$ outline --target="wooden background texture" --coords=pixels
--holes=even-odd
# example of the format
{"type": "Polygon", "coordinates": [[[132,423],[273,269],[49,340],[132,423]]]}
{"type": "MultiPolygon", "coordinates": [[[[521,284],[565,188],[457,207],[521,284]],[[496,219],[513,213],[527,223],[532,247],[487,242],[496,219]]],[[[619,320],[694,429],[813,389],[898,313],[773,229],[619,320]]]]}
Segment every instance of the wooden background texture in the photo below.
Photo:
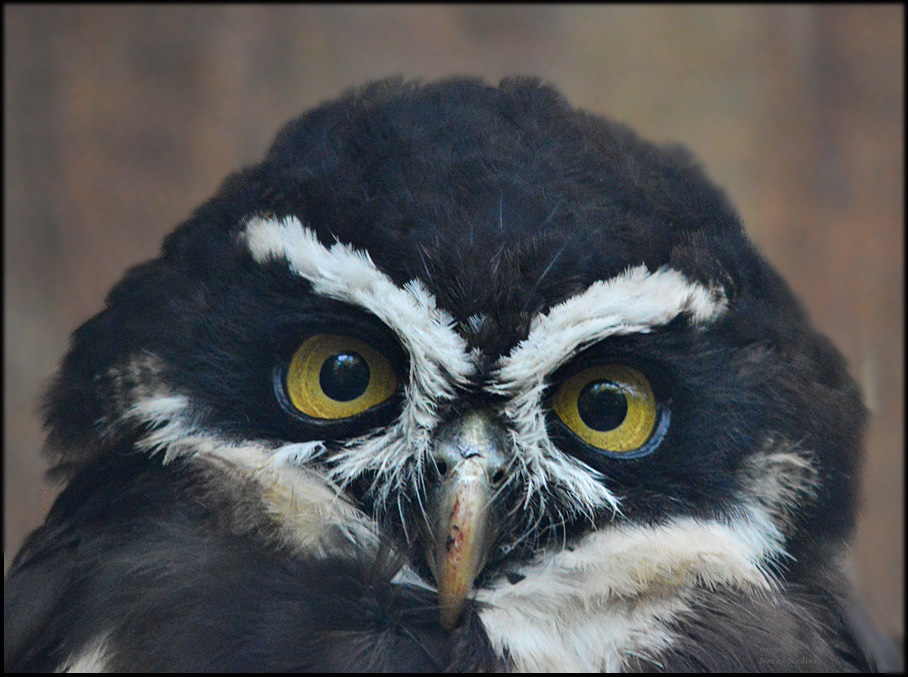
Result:
{"type": "Polygon", "coordinates": [[[162,237],[208,196],[228,173],[261,157],[278,127],[298,113],[368,79],[397,74],[428,79],[468,73],[495,81],[508,74],[538,74],[561,89],[575,104],[629,123],[650,140],[683,142],[699,156],[711,176],[729,191],[757,244],[803,300],[814,322],[843,351],[872,411],[864,485],[864,504],[855,546],[855,573],[886,628],[903,633],[904,259],[904,10],[902,6],[332,6],[4,6],[4,224],[4,549],[7,562],[30,530],[39,524],[57,490],[44,483],[37,396],[65,349],[69,332],[100,309],[105,294],[128,267],[156,255],[162,237]]]}

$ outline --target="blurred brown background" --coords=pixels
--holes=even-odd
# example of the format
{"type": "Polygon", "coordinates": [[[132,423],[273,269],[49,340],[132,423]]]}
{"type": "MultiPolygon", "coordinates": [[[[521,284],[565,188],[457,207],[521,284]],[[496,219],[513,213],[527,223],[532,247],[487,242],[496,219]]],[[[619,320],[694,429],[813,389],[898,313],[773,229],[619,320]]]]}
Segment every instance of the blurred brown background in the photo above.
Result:
{"type": "Polygon", "coordinates": [[[900,6],[824,7],[384,6],[59,7],[6,5],[4,9],[5,156],[4,321],[5,562],[45,514],[55,491],[43,483],[37,396],[65,348],[68,333],[100,308],[105,294],[126,268],[156,254],[161,238],[212,192],[227,173],[260,158],[279,126],[298,113],[368,79],[395,74],[429,79],[452,74],[477,74],[494,81],[507,74],[537,74],[558,86],[576,105],[626,121],[652,140],[678,140],[697,152],[712,177],[730,192],[755,240],[804,301],[816,325],[844,352],[874,414],[868,438],[864,509],[856,542],[856,573],[888,629],[903,633],[903,219],[904,9],[900,6]]]}

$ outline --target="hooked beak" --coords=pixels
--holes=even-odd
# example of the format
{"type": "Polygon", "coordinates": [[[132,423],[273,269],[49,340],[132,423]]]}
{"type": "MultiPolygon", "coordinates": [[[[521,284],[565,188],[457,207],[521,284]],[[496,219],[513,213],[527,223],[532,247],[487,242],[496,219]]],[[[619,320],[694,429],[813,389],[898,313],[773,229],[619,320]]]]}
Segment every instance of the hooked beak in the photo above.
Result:
{"type": "Polygon", "coordinates": [[[446,425],[439,433],[433,457],[439,476],[430,492],[427,532],[424,546],[426,558],[438,585],[442,627],[449,629],[455,625],[471,591],[475,580],[485,565],[495,542],[497,531],[495,491],[502,483],[507,464],[504,448],[505,435],[503,427],[487,411],[476,411],[446,425]]]}

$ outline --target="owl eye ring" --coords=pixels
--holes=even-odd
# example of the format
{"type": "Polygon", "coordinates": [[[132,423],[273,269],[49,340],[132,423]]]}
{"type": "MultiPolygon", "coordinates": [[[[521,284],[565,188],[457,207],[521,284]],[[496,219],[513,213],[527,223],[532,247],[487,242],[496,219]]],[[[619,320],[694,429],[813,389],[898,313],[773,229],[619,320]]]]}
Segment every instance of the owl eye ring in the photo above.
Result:
{"type": "Polygon", "coordinates": [[[642,455],[654,449],[661,440],[667,427],[667,412],[658,404],[649,380],[643,373],[626,365],[600,364],[580,370],[566,378],[558,387],[552,399],[552,408],[564,426],[587,446],[609,455],[625,457],[642,455]]]}
{"type": "Polygon", "coordinates": [[[387,401],[398,390],[398,378],[387,357],[364,341],[350,336],[330,334],[315,334],[305,339],[291,357],[283,383],[287,398],[294,409],[308,417],[320,421],[333,421],[355,417],[387,401]]]}

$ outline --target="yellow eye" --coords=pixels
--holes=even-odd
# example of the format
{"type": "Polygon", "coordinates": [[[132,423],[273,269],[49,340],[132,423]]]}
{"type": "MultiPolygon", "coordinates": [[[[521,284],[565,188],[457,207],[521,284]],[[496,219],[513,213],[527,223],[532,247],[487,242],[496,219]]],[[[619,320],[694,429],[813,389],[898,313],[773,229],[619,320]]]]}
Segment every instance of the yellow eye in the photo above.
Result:
{"type": "Polygon", "coordinates": [[[319,419],[342,419],[358,415],[387,400],[397,390],[398,380],[388,359],[363,341],[349,336],[318,334],[306,339],[292,357],[286,377],[287,394],[293,406],[308,416],[319,419]]]}
{"type": "Polygon", "coordinates": [[[632,452],[642,447],[650,438],[657,423],[658,408],[650,383],[642,373],[629,367],[620,365],[597,365],[578,372],[561,384],[553,399],[553,407],[556,413],[569,429],[588,445],[609,452],[632,452]]]}

